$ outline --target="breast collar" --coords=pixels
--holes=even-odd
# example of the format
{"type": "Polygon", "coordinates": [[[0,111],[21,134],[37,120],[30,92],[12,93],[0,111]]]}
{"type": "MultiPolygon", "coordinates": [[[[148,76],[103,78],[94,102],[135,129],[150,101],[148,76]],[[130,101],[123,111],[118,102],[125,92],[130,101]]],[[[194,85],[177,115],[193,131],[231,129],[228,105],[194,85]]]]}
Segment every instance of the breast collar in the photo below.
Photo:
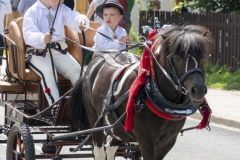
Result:
{"type": "Polygon", "coordinates": [[[194,104],[189,100],[188,102],[180,104],[173,103],[164,98],[157,86],[155,81],[149,78],[149,79],[144,89],[144,91],[146,95],[145,103],[149,109],[157,115],[166,119],[171,120],[180,120],[186,117],[187,116],[194,114],[197,111],[198,107],[198,106],[194,104]]]}

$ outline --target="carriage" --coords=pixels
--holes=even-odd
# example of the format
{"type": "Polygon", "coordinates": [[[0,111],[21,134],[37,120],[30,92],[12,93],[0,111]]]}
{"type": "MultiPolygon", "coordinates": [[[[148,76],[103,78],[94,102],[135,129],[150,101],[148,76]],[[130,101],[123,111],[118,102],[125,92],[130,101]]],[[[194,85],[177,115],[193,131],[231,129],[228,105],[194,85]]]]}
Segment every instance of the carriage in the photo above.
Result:
{"type": "MultiPolygon", "coordinates": [[[[4,124],[0,126],[0,133],[7,135],[7,140],[1,140],[1,143],[7,143],[7,148],[6,152],[8,160],[19,159],[33,160],[36,159],[45,159],[82,158],[95,157],[96,159],[104,159],[107,157],[97,155],[91,142],[94,141],[101,149],[106,150],[107,146],[101,146],[97,143],[103,143],[103,137],[106,137],[118,131],[120,138],[111,141],[111,146],[116,146],[114,152],[113,156],[121,156],[125,158],[138,159],[145,156],[145,159],[154,159],[151,154],[157,159],[162,159],[172,147],[176,140],[176,136],[184,125],[185,117],[194,113],[199,107],[193,104],[188,99],[179,107],[175,104],[173,99],[178,99],[177,102],[181,102],[182,97],[188,91],[192,92],[191,96],[200,101],[206,93],[202,63],[202,57],[194,58],[195,55],[189,56],[187,61],[185,61],[186,72],[180,74],[178,66],[183,64],[175,62],[175,58],[179,59],[179,57],[169,57],[169,63],[174,63],[175,67],[171,68],[171,73],[174,72],[174,76],[181,76],[182,81],[190,76],[197,85],[190,89],[182,87],[183,82],[179,82],[175,87],[169,89],[174,96],[162,100],[158,103],[168,104],[169,108],[159,108],[160,111],[165,110],[163,114],[167,112],[170,114],[170,119],[157,116],[153,113],[154,108],[146,110],[143,106],[142,97],[137,98],[137,111],[142,116],[135,115],[135,128],[142,130],[140,135],[138,131],[128,132],[124,137],[124,142],[119,142],[123,133],[123,123],[126,112],[122,110],[119,106],[126,106],[126,100],[129,94],[129,90],[131,85],[137,77],[137,75],[140,58],[129,53],[124,54],[120,53],[104,54],[96,54],[90,63],[90,67],[84,73],[90,77],[81,79],[80,81],[74,88],[70,82],[59,74],[58,77],[58,85],[61,98],[51,106],[48,106],[42,89],[40,85],[40,77],[27,67],[25,60],[25,52],[26,48],[22,36],[22,25],[23,19],[21,18],[10,23],[9,33],[2,33],[5,40],[7,53],[6,58],[6,70],[7,76],[0,83],[1,100],[5,105],[4,124]],[[143,146],[145,140],[140,136],[146,136],[143,130],[144,125],[148,125],[154,129],[150,131],[159,134],[159,131],[153,128],[160,124],[165,127],[171,125],[174,127],[169,132],[174,137],[167,150],[154,153],[146,151],[154,146],[143,146]],[[98,86],[105,82],[111,86],[109,90],[104,88],[96,91],[99,94],[94,97],[90,94],[88,83],[92,84],[97,75],[90,75],[97,70],[99,73],[104,72],[109,74],[100,77],[111,77],[115,76],[115,81],[100,78],[98,86]],[[95,107],[87,105],[89,101],[104,102],[109,102],[108,107],[113,107],[104,110],[104,115],[102,109],[97,109],[96,113],[91,115],[87,108],[95,107]],[[130,69],[132,75],[127,84],[122,84],[124,73],[130,69]],[[59,104],[59,110],[57,115],[52,115],[51,111],[54,104],[59,104]],[[148,123],[144,124],[147,119],[143,118],[144,114],[156,121],[153,125],[148,123]],[[37,154],[34,147],[37,142],[41,147],[41,153],[37,154]],[[106,115],[109,119],[109,124],[100,122],[106,115]],[[72,153],[62,153],[62,149],[67,146],[72,153]],[[104,65],[100,65],[100,68],[94,68],[94,64],[99,64],[104,62],[104,65]],[[39,135],[43,135],[41,139],[34,139],[34,135],[39,135]],[[92,120],[88,120],[90,116],[96,116],[92,120]],[[195,81],[191,74],[197,75],[195,81]],[[194,66],[193,69],[188,69],[188,66],[194,66]],[[117,89],[121,94],[116,95],[117,89]],[[111,98],[105,98],[108,94],[111,98]],[[83,102],[86,106],[83,110],[83,102]],[[93,99],[89,100],[88,97],[93,97],[93,99]],[[112,68],[108,69],[110,63],[112,68]],[[182,91],[175,91],[176,88],[182,91]],[[81,91],[86,90],[87,94],[81,91]],[[172,110],[171,106],[176,109],[172,110]],[[140,142],[141,146],[136,142],[140,142]],[[78,106],[79,102],[81,107],[78,106]]],[[[96,32],[92,29],[85,31],[85,38],[80,34],[66,27],[65,32],[67,40],[68,50],[77,61],[82,65],[82,49],[74,43],[83,44],[90,48],[93,44],[93,38],[96,32]]],[[[148,95],[148,99],[144,99],[146,104],[153,100],[149,98],[157,94],[159,96],[166,96],[165,92],[163,95],[153,86],[159,85],[150,79],[144,90],[148,95]]],[[[169,82],[169,77],[161,73],[161,76],[165,77],[164,82],[167,85],[161,87],[163,88],[175,82],[175,77],[171,76],[173,80],[169,82]]],[[[200,44],[200,48],[195,48],[195,52],[205,52],[208,48],[203,48],[208,42],[206,37],[206,44],[200,44]]],[[[203,42],[200,38],[205,37],[207,33],[196,30],[199,42],[203,42]]],[[[91,22],[90,27],[96,29],[100,24],[91,22]]],[[[158,73],[160,68],[156,68],[152,73],[158,73]]],[[[110,155],[107,159],[114,159],[110,155]]],[[[102,105],[95,103],[98,107],[102,105]]],[[[157,46],[155,50],[160,50],[157,46]]],[[[140,91],[139,95],[144,95],[140,91]]],[[[203,107],[203,112],[207,109],[203,107]]],[[[189,47],[189,50],[194,49],[189,47]]],[[[162,36],[163,39],[167,38],[162,36]]]]}

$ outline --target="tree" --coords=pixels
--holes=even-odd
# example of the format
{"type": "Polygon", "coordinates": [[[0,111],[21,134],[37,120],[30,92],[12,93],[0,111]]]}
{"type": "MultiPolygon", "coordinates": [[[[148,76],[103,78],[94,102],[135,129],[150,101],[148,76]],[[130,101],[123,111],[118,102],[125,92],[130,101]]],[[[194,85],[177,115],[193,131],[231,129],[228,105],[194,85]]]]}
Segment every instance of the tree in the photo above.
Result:
{"type": "Polygon", "coordinates": [[[198,9],[201,12],[213,12],[230,13],[240,13],[240,1],[238,0],[184,0],[187,7],[188,7],[192,10],[198,9]]]}

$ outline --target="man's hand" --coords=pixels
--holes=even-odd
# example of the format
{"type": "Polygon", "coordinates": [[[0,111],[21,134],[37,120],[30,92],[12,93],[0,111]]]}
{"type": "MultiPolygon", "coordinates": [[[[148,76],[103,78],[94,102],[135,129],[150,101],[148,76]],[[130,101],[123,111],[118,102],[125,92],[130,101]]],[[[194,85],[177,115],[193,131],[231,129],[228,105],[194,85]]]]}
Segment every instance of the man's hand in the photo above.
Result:
{"type": "Polygon", "coordinates": [[[84,30],[86,28],[83,26],[86,26],[86,21],[84,20],[80,20],[79,28],[80,30],[84,30]]]}
{"type": "Polygon", "coordinates": [[[52,38],[52,35],[50,33],[46,33],[44,37],[44,43],[46,43],[46,44],[51,42],[52,38]]]}
{"type": "Polygon", "coordinates": [[[123,43],[130,44],[131,42],[130,38],[126,35],[127,36],[123,36],[119,41],[123,43]]]}

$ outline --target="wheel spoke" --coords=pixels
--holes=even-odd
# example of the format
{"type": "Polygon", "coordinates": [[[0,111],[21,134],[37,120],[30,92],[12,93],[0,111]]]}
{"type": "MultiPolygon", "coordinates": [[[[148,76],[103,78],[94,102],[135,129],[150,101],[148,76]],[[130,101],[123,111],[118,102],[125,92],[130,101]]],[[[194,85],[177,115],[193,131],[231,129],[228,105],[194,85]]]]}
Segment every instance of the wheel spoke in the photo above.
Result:
{"type": "Polygon", "coordinates": [[[21,136],[18,132],[17,137],[17,143],[19,151],[20,153],[21,151],[21,144],[22,144],[21,140],[21,136]]]}
{"type": "Polygon", "coordinates": [[[20,149],[22,150],[19,152],[24,153],[25,147],[24,149],[24,144],[22,142],[20,149]]]}
{"type": "Polygon", "coordinates": [[[18,152],[15,150],[13,150],[13,154],[18,155],[18,152]]]}

